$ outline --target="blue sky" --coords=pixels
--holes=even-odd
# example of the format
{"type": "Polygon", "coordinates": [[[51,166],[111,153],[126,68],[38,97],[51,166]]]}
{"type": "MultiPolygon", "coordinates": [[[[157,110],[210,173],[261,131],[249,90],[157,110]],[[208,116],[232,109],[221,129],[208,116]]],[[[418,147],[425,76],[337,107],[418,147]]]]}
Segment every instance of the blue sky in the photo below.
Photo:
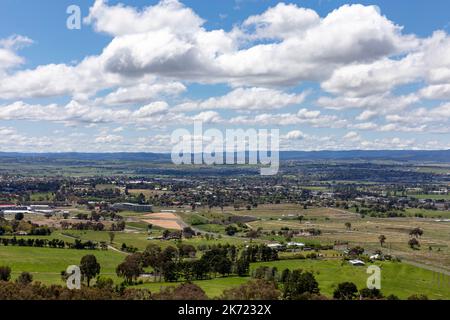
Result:
{"type": "Polygon", "coordinates": [[[173,0],[147,1],[3,0],[0,6],[0,151],[170,151],[172,131],[179,128],[191,128],[194,120],[202,120],[207,128],[268,128],[281,130],[281,148],[290,150],[355,149],[450,149],[450,36],[450,3],[444,0],[426,1],[355,1],[309,0],[284,2],[267,0],[179,1],[173,0]],[[79,5],[84,21],[80,30],[68,30],[66,8],[71,5],[79,5]]]}

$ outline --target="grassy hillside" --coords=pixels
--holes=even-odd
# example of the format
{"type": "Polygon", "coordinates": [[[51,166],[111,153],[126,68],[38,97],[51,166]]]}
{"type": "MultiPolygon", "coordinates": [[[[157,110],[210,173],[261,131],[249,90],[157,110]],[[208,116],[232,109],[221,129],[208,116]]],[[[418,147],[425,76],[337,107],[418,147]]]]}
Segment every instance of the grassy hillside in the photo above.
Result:
{"type": "MultiPolygon", "coordinates": [[[[433,272],[403,263],[385,262],[380,262],[375,264],[381,267],[381,290],[385,295],[394,294],[402,298],[406,298],[413,294],[419,293],[428,295],[432,299],[450,299],[450,287],[445,285],[439,286],[434,281],[433,272]]],[[[352,266],[346,263],[342,264],[340,260],[315,261],[316,260],[284,260],[272,262],[251,264],[253,269],[259,266],[268,266],[277,267],[279,271],[287,268],[292,270],[296,269],[300,269],[313,272],[319,284],[322,294],[328,296],[332,296],[333,292],[339,283],[347,281],[354,282],[360,290],[365,287],[368,276],[366,273],[366,267],[358,267],[352,266]]]]}
{"type": "MultiPolygon", "coordinates": [[[[118,284],[121,280],[115,274],[115,268],[124,258],[124,254],[110,250],[106,251],[88,251],[64,249],[34,248],[22,247],[6,247],[0,246],[0,265],[9,265],[13,271],[13,280],[22,272],[26,271],[32,273],[35,281],[39,281],[48,284],[63,284],[59,273],[64,270],[70,265],[78,265],[82,257],[87,254],[94,254],[102,266],[101,275],[114,279],[118,284]]],[[[404,299],[415,293],[423,293],[434,299],[450,299],[450,287],[443,285],[439,286],[434,280],[433,272],[403,263],[383,262],[377,263],[382,269],[382,291],[385,295],[394,294],[404,299]]],[[[338,283],[346,281],[351,281],[357,284],[359,289],[364,287],[368,276],[364,267],[354,267],[347,264],[341,264],[340,260],[283,260],[272,262],[251,264],[252,269],[262,266],[275,266],[280,271],[286,268],[293,269],[301,269],[314,272],[315,276],[318,281],[323,294],[331,296],[338,283]]],[[[247,277],[229,277],[194,282],[203,288],[210,297],[217,297],[226,289],[240,285],[248,281],[247,277]]],[[[176,285],[172,283],[145,283],[138,288],[147,288],[154,292],[165,286],[176,285]]]]}

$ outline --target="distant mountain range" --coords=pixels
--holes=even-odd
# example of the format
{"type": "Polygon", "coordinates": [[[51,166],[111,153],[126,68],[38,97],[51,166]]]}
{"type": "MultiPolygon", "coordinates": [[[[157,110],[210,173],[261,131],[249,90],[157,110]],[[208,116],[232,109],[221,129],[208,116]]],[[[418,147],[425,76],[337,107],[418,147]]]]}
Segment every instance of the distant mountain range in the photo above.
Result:
{"type": "MultiPolygon", "coordinates": [[[[450,163],[450,150],[435,150],[431,151],[425,150],[378,150],[374,151],[356,150],[348,151],[280,151],[280,160],[377,160],[408,161],[442,162],[446,162],[450,163]]],[[[0,152],[0,158],[4,161],[8,159],[38,160],[41,161],[45,159],[54,160],[104,161],[138,161],[167,162],[171,162],[171,155],[167,153],[127,153],[123,152],[117,153],[26,153],[0,152]]]]}
{"type": "Polygon", "coordinates": [[[372,151],[360,150],[352,150],[350,151],[314,151],[310,152],[298,151],[285,151],[280,154],[280,158],[284,160],[348,160],[352,159],[371,160],[384,160],[407,161],[422,161],[445,162],[450,162],[450,150],[432,150],[434,151],[426,150],[376,150],[372,151]]]}

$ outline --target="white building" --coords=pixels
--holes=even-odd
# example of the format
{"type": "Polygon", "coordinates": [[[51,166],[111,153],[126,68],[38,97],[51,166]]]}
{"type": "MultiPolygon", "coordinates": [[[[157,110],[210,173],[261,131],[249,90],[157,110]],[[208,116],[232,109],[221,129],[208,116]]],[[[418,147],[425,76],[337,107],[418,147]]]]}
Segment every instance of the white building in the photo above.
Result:
{"type": "Polygon", "coordinates": [[[305,247],[305,244],[304,243],[294,242],[289,242],[288,241],[287,246],[292,247],[305,247]]]}
{"type": "Polygon", "coordinates": [[[269,244],[266,246],[272,249],[278,250],[283,248],[283,245],[279,243],[271,243],[273,244],[269,244]]]}
{"type": "Polygon", "coordinates": [[[351,260],[348,262],[354,266],[363,266],[366,264],[363,261],[355,259],[356,260],[351,260]]]}

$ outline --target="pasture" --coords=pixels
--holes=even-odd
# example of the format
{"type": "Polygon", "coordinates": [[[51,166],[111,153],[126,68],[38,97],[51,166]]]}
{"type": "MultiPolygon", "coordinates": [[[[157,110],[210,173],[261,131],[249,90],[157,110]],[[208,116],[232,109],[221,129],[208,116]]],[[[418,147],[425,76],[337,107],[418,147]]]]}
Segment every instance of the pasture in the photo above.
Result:
{"type": "MultiPolygon", "coordinates": [[[[450,286],[446,285],[438,284],[432,271],[419,268],[404,263],[390,262],[378,262],[376,263],[381,269],[381,290],[384,295],[394,294],[403,299],[418,293],[426,294],[431,299],[450,299],[450,286]]],[[[347,281],[355,283],[359,289],[366,287],[366,282],[369,275],[366,272],[366,267],[356,267],[340,260],[281,260],[279,261],[255,263],[251,265],[252,269],[262,266],[267,266],[276,267],[280,272],[286,268],[291,270],[300,269],[314,273],[322,294],[331,297],[338,284],[347,281]]]]}
{"type": "Polygon", "coordinates": [[[91,254],[95,255],[101,266],[101,275],[118,280],[115,271],[116,266],[123,261],[125,254],[110,250],[106,251],[96,250],[95,251],[89,250],[57,249],[47,248],[0,246],[0,265],[7,265],[11,267],[12,271],[12,278],[15,279],[22,272],[28,272],[32,274],[35,281],[39,281],[45,284],[65,284],[61,279],[61,271],[65,271],[69,265],[79,265],[81,259],[84,255],[91,254]]]}
{"type": "MultiPolygon", "coordinates": [[[[101,265],[101,275],[112,279],[117,283],[122,282],[115,274],[115,267],[123,261],[125,254],[111,250],[105,251],[96,251],[59,249],[0,246],[0,265],[9,265],[13,271],[13,280],[22,272],[26,271],[32,273],[35,281],[39,281],[46,284],[64,284],[59,274],[70,265],[78,265],[82,257],[87,254],[94,254],[101,265]]],[[[399,262],[377,262],[381,269],[382,285],[382,291],[385,295],[394,294],[404,299],[415,293],[423,293],[434,299],[450,299],[450,287],[443,284],[439,285],[435,280],[436,278],[432,271],[427,270],[399,262]]],[[[339,259],[319,260],[283,260],[250,264],[252,270],[260,266],[267,266],[276,267],[280,272],[286,268],[293,270],[300,269],[313,272],[319,284],[322,293],[330,298],[338,283],[346,281],[354,282],[360,289],[364,287],[368,276],[365,267],[354,267],[339,259]]],[[[248,281],[250,277],[225,277],[193,282],[204,289],[208,296],[212,298],[220,295],[223,290],[240,285],[248,281]]],[[[136,286],[136,288],[146,288],[153,292],[158,291],[163,287],[178,284],[176,283],[165,283],[145,282],[144,284],[136,286]]]]}

